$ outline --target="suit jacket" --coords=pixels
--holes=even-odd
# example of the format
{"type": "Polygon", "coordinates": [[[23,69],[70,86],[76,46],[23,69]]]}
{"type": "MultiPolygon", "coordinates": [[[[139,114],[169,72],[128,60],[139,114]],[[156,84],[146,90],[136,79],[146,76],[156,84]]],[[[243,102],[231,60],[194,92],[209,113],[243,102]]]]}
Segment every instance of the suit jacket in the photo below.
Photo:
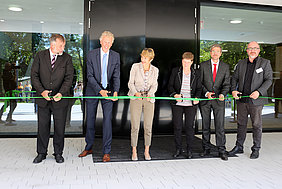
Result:
{"type": "MultiPolygon", "coordinates": [[[[172,97],[176,94],[180,94],[182,85],[183,72],[183,68],[181,67],[177,67],[173,69],[169,80],[168,87],[168,91],[171,97],[172,97]]],[[[201,97],[202,87],[200,80],[200,74],[199,70],[194,70],[191,66],[191,77],[190,81],[191,93],[191,97],[194,98],[199,98],[201,97]]],[[[172,104],[176,104],[176,101],[171,101],[172,104]]]]}
{"type": "MultiPolygon", "coordinates": [[[[74,71],[73,70],[72,60],[71,56],[64,52],[63,54],[58,56],[53,70],[51,66],[51,61],[49,49],[38,52],[36,55],[33,62],[31,72],[31,80],[32,86],[36,91],[36,96],[41,96],[41,94],[44,90],[48,90],[52,91],[51,96],[53,96],[60,92],[63,96],[70,96],[70,89],[72,84],[74,71]]],[[[68,99],[61,99],[59,102],[51,101],[55,107],[65,107],[68,103],[68,99]]],[[[47,105],[48,101],[42,98],[43,99],[36,99],[36,103],[41,107],[45,107],[47,105]]]]}
{"type": "MultiPolygon", "coordinates": [[[[268,88],[272,85],[273,73],[271,66],[270,61],[261,57],[258,57],[253,75],[252,81],[251,84],[251,90],[252,92],[257,91],[260,93],[260,96],[267,96],[267,92],[268,88]]],[[[231,90],[233,91],[237,91],[242,92],[244,84],[245,76],[247,68],[247,64],[248,58],[246,59],[240,60],[236,66],[234,73],[232,77],[231,86],[231,90]]],[[[251,100],[254,105],[263,105],[269,102],[268,101],[267,99],[258,98],[257,100],[251,99],[251,100]]]]}
{"type": "MultiPolygon", "coordinates": [[[[101,70],[101,66],[100,47],[89,52],[87,58],[87,81],[86,92],[86,96],[96,96],[100,95],[99,92],[104,89],[103,88],[101,82],[102,71],[101,70]]],[[[107,69],[107,73],[108,85],[107,91],[108,90],[112,92],[119,92],[120,84],[120,54],[110,49],[109,54],[107,69]]]]}
{"type": "MultiPolygon", "coordinates": [[[[208,92],[214,92],[216,97],[218,98],[221,93],[225,96],[227,95],[230,89],[230,74],[229,65],[221,61],[219,63],[216,76],[215,82],[213,82],[213,76],[212,69],[211,60],[207,60],[209,61],[202,62],[200,65],[201,78],[202,88],[202,97],[206,99],[205,94],[208,92]]],[[[201,105],[203,105],[207,103],[209,101],[200,101],[201,105]]],[[[224,104],[222,100],[222,102],[218,100],[216,102],[224,104]]]]}
{"type": "MultiPolygon", "coordinates": [[[[144,71],[142,63],[137,63],[133,64],[131,69],[130,72],[130,76],[128,84],[129,89],[128,96],[133,96],[136,94],[134,93],[140,92],[140,89],[143,89],[144,85],[144,80],[145,74],[144,76],[144,71]]],[[[157,82],[159,72],[158,68],[152,65],[150,67],[148,78],[148,82],[147,82],[149,87],[148,96],[154,97],[158,87],[158,80],[157,82]]],[[[150,102],[154,103],[155,101],[155,99],[151,99],[150,102]]]]}

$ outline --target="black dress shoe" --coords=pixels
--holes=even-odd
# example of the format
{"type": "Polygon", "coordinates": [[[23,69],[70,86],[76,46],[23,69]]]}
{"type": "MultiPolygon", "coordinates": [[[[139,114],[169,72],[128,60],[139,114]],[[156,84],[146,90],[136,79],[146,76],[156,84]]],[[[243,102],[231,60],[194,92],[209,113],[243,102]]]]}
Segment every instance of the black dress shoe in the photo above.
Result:
{"type": "Polygon", "coordinates": [[[210,149],[205,149],[200,155],[202,157],[211,155],[210,154],[210,149]]]}
{"type": "Polygon", "coordinates": [[[34,160],[33,159],[33,163],[36,163],[34,164],[42,162],[42,160],[46,159],[46,155],[44,154],[38,154],[34,160]]]}
{"type": "Polygon", "coordinates": [[[191,159],[193,156],[192,152],[188,150],[187,153],[187,159],[191,159]]]}
{"type": "Polygon", "coordinates": [[[259,156],[259,151],[258,150],[254,150],[254,152],[253,150],[250,156],[250,159],[257,159],[259,156]]]}
{"type": "Polygon", "coordinates": [[[179,157],[181,154],[185,153],[184,150],[180,149],[177,149],[174,155],[172,156],[175,158],[179,157]]]}
{"type": "Polygon", "coordinates": [[[56,162],[59,163],[63,163],[64,161],[64,159],[62,155],[60,154],[53,154],[55,157],[56,162]]]}
{"type": "Polygon", "coordinates": [[[220,158],[225,161],[229,160],[228,159],[228,156],[226,152],[222,153],[219,153],[220,158]]]}
{"type": "Polygon", "coordinates": [[[237,144],[232,150],[228,152],[230,155],[240,154],[244,153],[243,148],[238,146],[237,144]]]}

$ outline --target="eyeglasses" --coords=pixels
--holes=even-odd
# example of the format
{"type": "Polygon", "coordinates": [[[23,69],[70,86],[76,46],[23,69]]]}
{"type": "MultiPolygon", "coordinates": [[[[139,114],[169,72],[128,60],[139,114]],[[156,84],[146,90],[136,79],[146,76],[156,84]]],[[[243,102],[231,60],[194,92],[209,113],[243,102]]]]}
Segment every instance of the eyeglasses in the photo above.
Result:
{"type": "Polygon", "coordinates": [[[259,50],[260,48],[255,47],[253,48],[248,48],[246,49],[251,51],[254,50],[259,50]]]}

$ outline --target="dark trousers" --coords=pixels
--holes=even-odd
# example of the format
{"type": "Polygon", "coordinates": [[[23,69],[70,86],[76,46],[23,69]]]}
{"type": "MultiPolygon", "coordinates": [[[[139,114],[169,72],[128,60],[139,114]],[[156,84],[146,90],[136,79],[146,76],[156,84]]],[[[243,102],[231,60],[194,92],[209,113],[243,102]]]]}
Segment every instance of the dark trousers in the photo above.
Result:
{"type": "MultiPolygon", "coordinates": [[[[277,99],[275,99],[275,118],[278,118],[278,115],[280,112],[282,112],[281,108],[279,109],[279,104],[281,104],[282,103],[282,100],[277,100],[277,99]]],[[[280,106],[281,106],[281,105],[280,106]]]]}
{"type": "MultiPolygon", "coordinates": [[[[6,109],[9,105],[10,107],[10,109],[6,119],[7,122],[12,122],[12,115],[17,105],[17,101],[15,100],[8,100],[7,106],[6,109]]],[[[3,105],[0,111],[0,121],[4,112],[4,105],[3,105]]]]}
{"type": "Polygon", "coordinates": [[[193,129],[195,118],[197,107],[195,106],[184,106],[172,105],[172,113],[173,119],[172,117],[174,128],[174,133],[176,148],[177,150],[181,150],[182,148],[182,138],[183,118],[183,113],[185,116],[185,127],[184,125],[185,130],[187,147],[187,151],[191,151],[194,135],[194,129],[193,129]]]}
{"type": "Polygon", "coordinates": [[[250,115],[253,131],[253,143],[252,150],[259,150],[261,146],[262,128],[262,113],[263,105],[254,105],[250,103],[244,103],[237,101],[237,109],[238,119],[237,138],[236,145],[237,145],[243,148],[243,145],[246,138],[247,128],[248,119],[248,115],[250,115]]]}
{"type": "Polygon", "coordinates": [[[69,99],[68,98],[69,102],[66,112],[67,110],[66,119],[66,127],[70,127],[71,125],[70,126],[71,119],[71,115],[72,107],[75,103],[76,101],[75,97],[74,99],[69,99]]]}
{"type": "Polygon", "coordinates": [[[66,107],[58,108],[54,108],[52,104],[52,102],[48,102],[47,106],[43,108],[43,107],[38,106],[38,126],[37,147],[37,153],[40,154],[47,154],[48,145],[50,136],[51,117],[51,113],[53,114],[54,126],[54,133],[53,142],[54,150],[54,154],[61,154],[63,153],[64,143],[65,121],[66,123],[66,107]]]}
{"type": "Polygon", "coordinates": [[[200,110],[202,118],[202,127],[203,133],[202,137],[203,147],[204,150],[209,150],[211,145],[210,141],[211,133],[210,129],[211,125],[211,111],[213,111],[216,139],[216,146],[217,146],[220,153],[221,153],[225,152],[226,148],[225,147],[226,139],[225,134],[224,125],[225,107],[224,102],[220,102],[216,100],[211,100],[200,106],[200,110]]]}
{"type": "MultiPolygon", "coordinates": [[[[112,113],[113,103],[111,100],[103,99],[101,100],[103,112],[103,153],[108,155],[111,151],[112,135],[112,113]]],[[[98,99],[87,99],[86,102],[86,118],[87,124],[86,135],[85,142],[86,140],[86,145],[85,150],[89,150],[92,149],[93,143],[94,145],[95,133],[95,126],[97,110],[98,105],[99,101],[98,99]]]]}

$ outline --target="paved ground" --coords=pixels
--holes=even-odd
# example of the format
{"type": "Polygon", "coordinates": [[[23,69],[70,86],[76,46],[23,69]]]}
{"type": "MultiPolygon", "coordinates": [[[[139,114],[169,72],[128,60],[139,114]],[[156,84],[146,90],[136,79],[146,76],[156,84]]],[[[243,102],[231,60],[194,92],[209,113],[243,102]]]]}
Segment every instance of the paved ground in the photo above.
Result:
{"type": "MultiPolygon", "coordinates": [[[[0,133],[31,133],[36,134],[37,130],[37,115],[34,111],[34,103],[19,103],[13,114],[13,117],[16,121],[17,126],[6,126],[0,123],[0,133]]],[[[80,105],[74,105],[72,109],[71,122],[71,127],[66,127],[66,133],[82,133],[82,117],[83,117],[80,105]]],[[[273,128],[282,127],[282,116],[278,119],[274,119],[274,108],[265,106],[263,110],[263,116],[264,114],[263,120],[264,128],[273,128]]],[[[233,120],[231,108],[226,108],[225,121],[225,129],[236,129],[238,124],[229,122],[233,120]]],[[[171,110],[170,106],[161,108],[160,116],[160,120],[171,120],[171,110]]],[[[119,119],[122,117],[123,109],[123,105],[122,101],[119,106],[118,112],[115,118],[119,119]]],[[[102,117],[102,111],[100,106],[98,106],[98,111],[97,118],[102,117]]],[[[8,107],[7,110],[3,115],[2,120],[5,120],[9,109],[8,107]]],[[[201,129],[201,120],[199,123],[199,129],[201,129]]],[[[200,113],[198,112],[199,119],[201,119],[200,113]]],[[[3,103],[0,103],[1,107],[3,103]]]]}
{"type": "MultiPolygon", "coordinates": [[[[36,139],[25,138],[0,139],[0,147],[1,151],[0,156],[0,188],[19,189],[47,189],[51,188],[70,189],[80,188],[87,189],[114,189],[118,188],[125,189],[130,189],[135,188],[140,189],[171,188],[175,189],[192,188],[206,189],[207,188],[222,189],[247,188],[272,189],[281,188],[282,182],[282,133],[265,133],[263,136],[263,142],[260,159],[254,160],[249,160],[250,148],[252,144],[251,134],[248,134],[245,146],[245,153],[233,158],[229,158],[227,162],[223,161],[218,158],[210,159],[174,160],[166,161],[107,163],[98,163],[94,164],[90,155],[85,158],[76,157],[85,145],[83,138],[70,138],[66,139],[64,154],[65,159],[65,163],[61,164],[56,163],[52,156],[52,145],[50,143],[49,154],[46,160],[40,164],[36,165],[32,164],[32,160],[36,155],[35,151],[36,147],[36,139]]],[[[227,134],[227,149],[230,150],[233,146],[235,141],[236,135],[232,134],[227,134]]]]}

